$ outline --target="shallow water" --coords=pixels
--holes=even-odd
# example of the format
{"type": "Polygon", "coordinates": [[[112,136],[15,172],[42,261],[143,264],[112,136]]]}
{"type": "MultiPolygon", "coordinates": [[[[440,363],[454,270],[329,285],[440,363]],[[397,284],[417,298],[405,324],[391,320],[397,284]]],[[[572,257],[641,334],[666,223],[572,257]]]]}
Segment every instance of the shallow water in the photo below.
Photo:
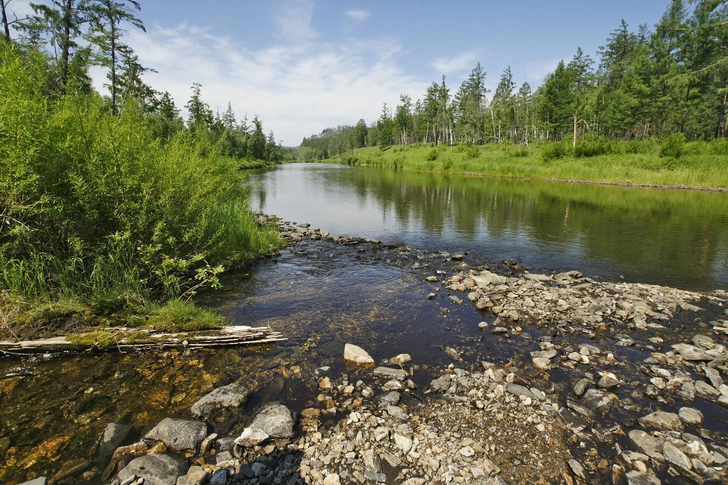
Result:
{"type": "MultiPolygon", "coordinates": [[[[332,233],[401,242],[419,249],[410,251],[373,244],[350,246],[308,241],[244,271],[225,275],[225,290],[200,294],[199,303],[220,310],[232,324],[269,325],[290,339],[277,345],[191,352],[111,353],[0,359],[0,483],[14,483],[42,475],[53,476],[64,464],[86,459],[87,482],[74,475],[74,483],[98,483],[105,464],[96,459],[96,445],[107,423],[119,421],[134,425],[133,441],[166,416],[189,417],[189,407],[213,387],[241,380],[255,390],[254,398],[236,419],[213,424],[220,434],[240,429],[262,403],[277,399],[298,410],[313,404],[317,392],[311,382],[314,368],[329,365],[336,376],[347,372],[352,380],[370,378],[370,371],[345,367],[341,359],[345,342],[365,347],[377,362],[406,351],[417,366],[413,379],[423,389],[437,367],[453,363],[466,366],[484,360],[520,368],[526,376],[532,373],[528,352],[538,349],[538,339],[544,330],[528,326],[520,336],[505,340],[478,329],[478,322],[492,318],[475,311],[467,301],[461,306],[450,301],[443,290],[431,301],[426,296],[438,287],[423,279],[439,270],[452,275],[458,265],[448,257],[454,252],[467,252],[466,264],[497,266],[500,259],[513,258],[532,270],[575,269],[607,279],[623,279],[695,289],[713,289],[727,286],[726,249],[728,238],[725,194],[720,194],[537,183],[476,178],[458,179],[364,168],[293,164],[253,174],[253,206],[286,219],[310,223],[332,233]],[[443,350],[450,346],[462,352],[462,363],[455,362],[443,350]]],[[[718,432],[728,430],[725,410],[706,403],[700,407],[718,432]]],[[[554,371],[549,385],[558,393],[568,393],[575,380],[572,372],[554,371]]],[[[620,349],[617,358],[634,364],[649,354],[649,349],[620,349]]],[[[686,331],[696,333],[693,323],[686,320],[686,331]]],[[[650,403],[636,398],[635,405],[646,406],[650,403]]]]}

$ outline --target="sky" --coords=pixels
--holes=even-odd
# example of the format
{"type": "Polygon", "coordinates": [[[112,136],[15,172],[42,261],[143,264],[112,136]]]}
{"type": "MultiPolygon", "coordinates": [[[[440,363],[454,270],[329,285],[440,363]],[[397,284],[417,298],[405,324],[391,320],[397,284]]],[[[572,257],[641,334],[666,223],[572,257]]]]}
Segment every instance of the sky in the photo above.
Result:
{"type": "MultiPolygon", "coordinates": [[[[287,146],[298,146],[303,138],[338,125],[355,125],[360,118],[371,124],[381,115],[383,102],[394,108],[402,94],[421,100],[431,82],[440,82],[444,74],[453,95],[478,61],[487,73],[486,86],[493,91],[503,71],[510,65],[515,83],[529,82],[534,90],[562,59],[569,62],[579,46],[596,61],[598,49],[624,18],[634,32],[641,23],[653,27],[667,8],[670,0],[447,0],[264,0],[142,0],[139,14],[147,33],[129,27],[125,40],[136,51],[142,65],[158,72],[146,74],[144,80],[158,91],[169,91],[184,117],[193,82],[202,84],[202,98],[215,111],[224,112],[229,102],[237,118],[260,116],[265,132],[273,130],[276,140],[287,146]]],[[[98,90],[107,94],[105,72],[96,67],[91,72],[98,90]]],[[[28,9],[29,0],[12,0],[8,9],[22,16],[28,9]]]]}

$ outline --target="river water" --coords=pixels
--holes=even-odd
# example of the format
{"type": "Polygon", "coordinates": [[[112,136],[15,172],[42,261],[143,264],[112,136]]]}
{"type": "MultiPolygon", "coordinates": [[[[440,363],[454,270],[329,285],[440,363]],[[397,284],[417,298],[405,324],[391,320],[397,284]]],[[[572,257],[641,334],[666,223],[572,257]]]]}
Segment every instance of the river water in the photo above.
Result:
{"type": "Polygon", "coordinates": [[[0,483],[15,483],[42,475],[51,477],[63,468],[75,470],[67,479],[74,483],[100,483],[105,464],[96,457],[96,445],[107,423],[126,422],[134,426],[133,441],[166,416],[189,417],[189,407],[213,387],[241,380],[255,390],[254,398],[236,420],[214,423],[213,429],[221,434],[240,429],[262,403],[276,399],[298,410],[315,403],[314,369],[329,364],[335,373],[348,372],[352,381],[368,372],[343,366],[343,347],[348,341],[366,348],[377,361],[407,351],[417,366],[413,379],[420,388],[428,382],[432,369],[452,362],[442,350],[449,346],[459,349],[466,361],[485,360],[522,365],[523,356],[536,349],[541,329],[528,329],[531,338],[506,340],[478,330],[479,321],[490,318],[465,305],[456,305],[443,294],[428,301],[433,286],[423,280],[426,274],[455,271],[450,255],[466,252],[465,263],[497,267],[501,260],[512,259],[534,272],[576,269],[594,278],[643,282],[703,291],[728,288],[728,195],[721,193],[631,188],[421,174],[373,168],[326,165],[291,164],[250,173],[252,209],[341,235],[378,239],[391,245],[388,250],[373,244],[346,246],[308,240],[252,267],[225,276],[225,290],[201,294],[198,303],[219,310],[231,324],[269,325],[289,338],[288,342],[260,347],[183,352],[74,354],[0,359],[0,483]]]}

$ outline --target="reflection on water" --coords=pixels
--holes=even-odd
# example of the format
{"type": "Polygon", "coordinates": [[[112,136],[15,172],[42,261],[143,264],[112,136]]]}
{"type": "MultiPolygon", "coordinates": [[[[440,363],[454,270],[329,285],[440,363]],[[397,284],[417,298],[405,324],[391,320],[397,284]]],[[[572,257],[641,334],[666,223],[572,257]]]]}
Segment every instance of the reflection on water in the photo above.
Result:
{"type": "Polygon", "coordinates": [[[728,195],[721,193],[635,188],[433,175],[364,167],[294,164],[258,171],[250,178],[257,188],[252,193],[253,208],[290,220],[309,223],[335,234],[377,238],[391,242],[402,241],[418,247],[468,252],[494,259],[514,258],[530,267],[553,269],[573,269],[612,280],[623,279],[696,290],[711,290],[728,286],[728,195]]]}

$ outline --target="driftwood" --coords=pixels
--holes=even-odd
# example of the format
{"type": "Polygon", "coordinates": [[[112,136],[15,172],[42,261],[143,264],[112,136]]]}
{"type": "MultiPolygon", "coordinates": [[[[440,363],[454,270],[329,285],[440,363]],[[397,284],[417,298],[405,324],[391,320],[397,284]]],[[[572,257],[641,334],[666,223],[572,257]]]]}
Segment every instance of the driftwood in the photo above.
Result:
{"type": "MultiPolygon", "coordinates": [[[[103,347],[96,343],[90,345],[73,343],[63,336],[37,340],[15,342],[11,341],[0,341],[0,353],[35,353],[69,351],[100,350],[112,350],[117,349],[121,351],[135,349],[144,350],[178,348],[190,348],[194,349],[212,347],[251,345],[256,345],[288,340],[278,332],[271,331],[270,327],[229,326],[203,334],[187,333],[164,333],[147,330],[118,328],[104,329],[104,335],[115,334],[114,338],[108,346],[103,347]],[[125,338],[124,334],[135,334],[133,339],[125,338]],[[139,335],[146,332],[147,336],[139,335]]],[[[84,334],[80,334],[78,338],[83,338],[84,334]]]]}

